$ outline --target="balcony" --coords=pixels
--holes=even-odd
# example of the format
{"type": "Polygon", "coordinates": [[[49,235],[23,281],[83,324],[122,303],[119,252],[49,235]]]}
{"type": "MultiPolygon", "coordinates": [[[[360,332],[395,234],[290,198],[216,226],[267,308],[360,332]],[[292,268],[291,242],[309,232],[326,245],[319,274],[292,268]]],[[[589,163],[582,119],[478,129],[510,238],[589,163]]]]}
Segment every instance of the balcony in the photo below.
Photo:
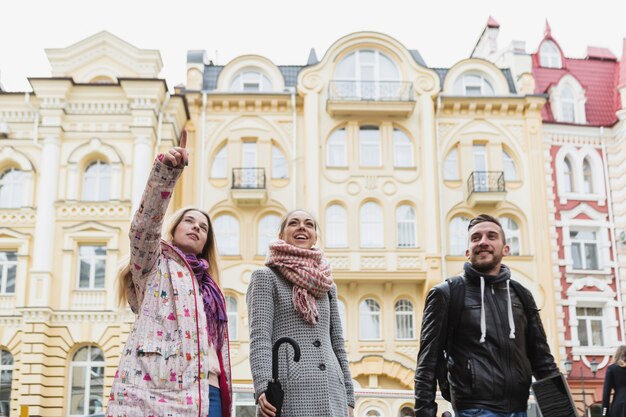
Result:
{"type": "Polygon", "coordinates": [[[327,110],[331,116],[344,115],[379,116],[385,115],[406,117],[412,113],[415,105],[413,97],[413,87],[411,82],[391,81],[336,81],[329,82],[328,93],[327,110]]]}
{"type": "Polygon", "coordinates": [[[467,180],[468,194],[467,199],[470,206],[473,207],[477,205],[496,205],[504,201],[506,193],[506,188],[504,176],[504,172],[500,171],[474,171],[467,180]]]}
{"type": "Polygon", "coordinates": [[[233,168],[232,175],[231,196],[237,204],[249,206],[254,205],[259,205],[265,202],[267,198],[265,168],[233,168]]]}

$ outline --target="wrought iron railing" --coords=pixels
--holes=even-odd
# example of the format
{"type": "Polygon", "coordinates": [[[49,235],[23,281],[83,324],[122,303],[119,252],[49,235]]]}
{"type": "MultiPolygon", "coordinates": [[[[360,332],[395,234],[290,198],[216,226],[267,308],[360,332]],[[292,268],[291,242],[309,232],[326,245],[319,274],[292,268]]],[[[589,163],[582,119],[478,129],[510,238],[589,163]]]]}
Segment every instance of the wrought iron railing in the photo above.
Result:
{"type": "Polygon", "coordinates": [[[506,190],[504,175],[504,172],[500,171],[473,171],[467,182],[469,194],[487,192],[505,192],[506,190]]]}
{"type": "Polygon", "coordinates": [[[388,81],[342,81],[336,80],[330,82],[329,87],[328,96],[330,100],[347,101],[413,101],[412,86],[412,82],[388,81]]]}
{"type": "Polygon", "coordinates": [[[232,173],[232,189],[265,189],[266,185],[265,168],[233,168],[232,173]]]}

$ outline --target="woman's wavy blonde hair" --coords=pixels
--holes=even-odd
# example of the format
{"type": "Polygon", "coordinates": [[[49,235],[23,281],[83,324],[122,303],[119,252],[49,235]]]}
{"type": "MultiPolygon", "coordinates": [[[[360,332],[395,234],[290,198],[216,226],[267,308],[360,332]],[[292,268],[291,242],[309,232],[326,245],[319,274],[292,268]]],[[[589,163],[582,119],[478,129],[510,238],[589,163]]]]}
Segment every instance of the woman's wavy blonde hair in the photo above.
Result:
{"type": "Polygon", "coordinates": [[[616,363],[621,367],[626,367],[626,345],[622,345],[617,348],[617,349],[614,355],[614,363],[616,363]]]}
{"type": "MultiPolygon", "coordinates": [[[[196,211],[202,214],[206,217],[208,225],[207,240],[201,252],[197,257],[205,259],[209,262],[209,272],[217,284],[220,285],[220,276],[218,262],[218,256],[215,237],[213,227],[209,216],[206,212],[194,207],[186,207],[175,212],[168,220],[163,230],[163,239],[173,244],[173,240],[174,232],[186,213],[190,211],[196,211]]],[[[130,268],[130,257],[128,256],[121,261],[118,273],[118,299],[119,305],[125,305],[128,301],[128,291],[132,289],[132,276],[130,268]]]]}

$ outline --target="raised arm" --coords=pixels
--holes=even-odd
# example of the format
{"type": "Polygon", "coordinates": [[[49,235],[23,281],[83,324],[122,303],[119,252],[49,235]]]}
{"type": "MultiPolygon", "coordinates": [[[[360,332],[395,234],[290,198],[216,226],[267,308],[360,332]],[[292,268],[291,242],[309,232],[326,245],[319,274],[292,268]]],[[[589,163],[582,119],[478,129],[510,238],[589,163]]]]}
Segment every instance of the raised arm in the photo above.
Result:
{"type": "Polygon", "coordinates": [[[186,129],[182,134],[179,147],[174,147],[165,154],[159,155],[155,160],[138,208],[134,215],[129,231],[130,249],[130,266],[134,287],[138,300],[138,306],[142,302],[146,284],[146,280],[156,268],[156,262],[160,253],[161,230],[164,216],[170,200],[172,192],[178,179],[182,173],[184,167],[188,162],[188,157],[186,149],[186,129]]]}
{"type": "Polygon", "coordinates": [[[347,405],[353,409],[355,406],[355,400],[351,374],[345,348],[342,325],[339,314],[337,299],[337,290],[336,286],[333,286],[330,292],[329,303],[330,301],[330,332],[332,347],[343,372],[347,399],[347,405]]]}

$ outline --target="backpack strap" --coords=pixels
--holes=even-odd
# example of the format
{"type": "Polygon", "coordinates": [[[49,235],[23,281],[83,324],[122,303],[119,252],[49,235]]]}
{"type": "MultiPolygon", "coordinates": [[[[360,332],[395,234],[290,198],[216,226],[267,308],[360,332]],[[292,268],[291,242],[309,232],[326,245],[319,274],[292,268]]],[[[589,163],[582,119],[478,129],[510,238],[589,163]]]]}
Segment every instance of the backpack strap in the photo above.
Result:
{"type": "Polygon", "coordinates": [[[465,280],[463,275],[459,275],[445,280],[448,284],[450,292],[449,294],[448,309],[447,336],[444,345],[447,357],[448,351],[448,347],[454,336],[454,332],[458,325],[464,305],[465,291],[465,280]]]}

